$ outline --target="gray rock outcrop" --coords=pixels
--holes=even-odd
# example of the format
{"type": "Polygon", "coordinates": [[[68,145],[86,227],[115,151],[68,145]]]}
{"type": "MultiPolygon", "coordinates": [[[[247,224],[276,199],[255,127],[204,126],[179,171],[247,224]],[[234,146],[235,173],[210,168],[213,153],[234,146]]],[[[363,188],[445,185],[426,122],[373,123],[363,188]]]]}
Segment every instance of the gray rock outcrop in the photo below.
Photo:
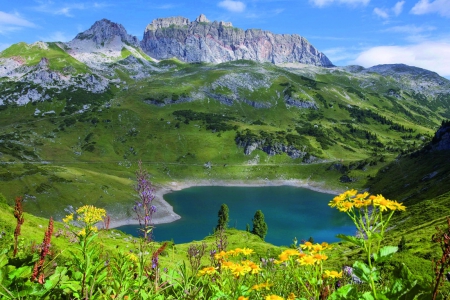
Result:
{"type": "Polygon", "coordinates": [[[200,15],[197,19],[192,22],[185,18],[181,17],[160,18],[152,21],[145,30],[141,46],[148,55],[157,59],[167,59],[175,57],[186,62],[206,62],[219,63],[236,60],[245,59],[261,62],[282,63],[296,62],[326,67],[334,66],[329,59],[315,48],[304,38],[295,34],[277,34],[257,29],[244,30],[233,27],[231,23],[225,22],[209,21],[204,15],[200,15]]]}
{"type": "Polygon", "coordinates": [[[443,122],[442,126],[438,129],[431,143],[432,149],[432,150],[437,151],[449,151],[450,149],[450,122],[446,121],[448,122],[443,122]]]}
{"type": "Polygon", "coordinates": [[[139,47],[139,39],[136,37],[128,34],[124,27],[120,24],[112,22],[106,19],[101,20],[96,22],[87,30],[79,34],[71,41],[67,44],[70,46],[80,41],[89,40],[94,42],[98,46],[103,46],[109,43],[116,37],[120,37],[121,41],[135,47],[139,47]]]}

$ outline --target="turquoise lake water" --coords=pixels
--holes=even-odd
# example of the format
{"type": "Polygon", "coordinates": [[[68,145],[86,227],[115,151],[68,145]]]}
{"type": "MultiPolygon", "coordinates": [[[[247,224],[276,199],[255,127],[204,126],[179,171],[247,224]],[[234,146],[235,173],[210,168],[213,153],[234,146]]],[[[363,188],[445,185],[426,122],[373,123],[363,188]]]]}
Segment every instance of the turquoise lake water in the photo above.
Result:
{"type": "MultiPolygon", "coordinates": [[[[205,187],[192,187],[164,195],[164,199],[173,206],[175,212],[180,215],[181,219],[171,223],[155,225],[154,234],[154,241],[164,241],[173,239],[175,243],[184,243],[202,239],[213,232],[218,220],[218,212],[223,202],[229,206],[229,227],[245,230],[248,223],[252,228],[252,219],[256,211],[260,209],[264,213],[266,222],[268,226],[268,232],[265,240],[275,245],[290,245],[295,236],[299,241],[313,237],[316,242],[337,242],[336,234],[354,235],[356,231],[355,227],[347,215],[329,207],[328,203],[335,196],[305,189],[288,186],[266,187],[230,187],[209,186],[205,187]]],[[[130,234],[137,235],[139,226],[135,225],[128,225],[116,228],[130,234]]]]}

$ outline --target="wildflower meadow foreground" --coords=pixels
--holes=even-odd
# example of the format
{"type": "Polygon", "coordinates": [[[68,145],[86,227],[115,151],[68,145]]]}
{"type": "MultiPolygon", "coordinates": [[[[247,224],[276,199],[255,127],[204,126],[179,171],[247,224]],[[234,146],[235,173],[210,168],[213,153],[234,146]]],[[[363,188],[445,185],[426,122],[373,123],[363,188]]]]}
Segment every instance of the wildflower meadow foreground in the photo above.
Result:
{"type": "MultiPolygon", "coordinates": [[[[437,272],[435,282],[425,282],[402,265],[395,269],[384,270],[383,266],[398,250],[398,246],[384,245],[384,237],[393,213],[407,209],[402,204],[377,195],[350,190],[331,199],[329,206],[347,214],[353,221],[358,232],[356,236],[338,236],[350,246],[359,248],[362,254],[361,259],[348,266],[337,269],[329,266],[328,261],[334,247],[326,242],[320,243],[305,241],[299,244],[295,243],[271,257],[264,257],[253,249],[242,247],[227,250],[227,232],[222,228],[216,229],[213,243],[191,243],[183,259],[169,265],[162,264],[160,258],[170,252],[169,243],[156,243],[151,240],[151,198],[151,190],[143,172],[137,190],[141,193],[140,205],[136,205],[134,209],[143,208],[144,228],[142,238],[130,242],[124,247],[117,247],[112,251],[107,251],[104,244],[99,238],[99,234],[108,230],[98,230],[98,224],[107,217],[105,210],[91,206],[83,206],[64,218],[65,225],[56,238],[53,231],[54,223],[51,218],[41,245],[32,248],[20,246],[20,229],[24,221],[20,198],[16,199],[14,215],[17,220],[17,226],[9,242],[1,244],[0,259],[0,298],[5,299],[236,299],[240,300],[253,299],[434,299],[440,298],[439,287],[444,272],[437,272]],[[65,239],[69,246],[65,250],[51,247],[53,239],[65,239]]],[[[437,270],[445,270],[447,261],[437,264],[437,270]]]]}

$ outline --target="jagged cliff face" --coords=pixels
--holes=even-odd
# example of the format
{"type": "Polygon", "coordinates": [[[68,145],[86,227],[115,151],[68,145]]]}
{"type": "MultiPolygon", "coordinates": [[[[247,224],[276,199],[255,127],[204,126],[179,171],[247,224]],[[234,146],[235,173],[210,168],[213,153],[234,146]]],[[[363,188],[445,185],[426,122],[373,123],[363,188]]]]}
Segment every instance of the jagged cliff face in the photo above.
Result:
{"type": "Polygon", "coordinates": [[[202,15],[192,22],[185,18],[176,17],[157,19],[147,26],[141,45],[142,49],[150,56],[160,60],[175,57],[186,62],[209,62],[218,63],[235,60],[246,59],[261,62],[281,63],[296,62],[327,67],[333,66],[329,59],[315,48],[304,38],[298,35],[281,35],[257,29],[242,30],[234,27],[228,22],[209,21],[202,15]]]}
{"type": "Polygon", "coordinates": [[[106,19],[104,19],[95,22],[90,29],[78,34],[73,40],[68,43],[68,45],[85,42],[93,43],[98,47],[104,47],[114,43],[114,39],[119,39],[123,42],[132,46],[139,47],[139,41],[137,37],[129,35],[123,26],[120,24],[112,22],[106,19]]]}

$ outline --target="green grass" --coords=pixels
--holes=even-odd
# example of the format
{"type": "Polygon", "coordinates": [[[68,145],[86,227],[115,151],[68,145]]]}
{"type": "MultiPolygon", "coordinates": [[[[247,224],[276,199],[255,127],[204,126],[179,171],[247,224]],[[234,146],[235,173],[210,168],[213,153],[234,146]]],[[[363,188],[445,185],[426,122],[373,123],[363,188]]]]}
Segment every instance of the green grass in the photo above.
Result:
{"type": "Polygon", "coordinates": [[[42,47],[37,44],[32,44],[30,45],[22,42],[13,45],[1,52],[0,57],[7,58],[15,57],[25,62],[25,65],[32,66],[38,64],[42,58],[47,58],[49,61],[49,69],[62,71],[69,66],[73,67],[77,73],[89,73],[89,70],[86,65],[73,58],[64,50],[58,46],[58,43],[43,43],[46,47],[42,47]]]}

